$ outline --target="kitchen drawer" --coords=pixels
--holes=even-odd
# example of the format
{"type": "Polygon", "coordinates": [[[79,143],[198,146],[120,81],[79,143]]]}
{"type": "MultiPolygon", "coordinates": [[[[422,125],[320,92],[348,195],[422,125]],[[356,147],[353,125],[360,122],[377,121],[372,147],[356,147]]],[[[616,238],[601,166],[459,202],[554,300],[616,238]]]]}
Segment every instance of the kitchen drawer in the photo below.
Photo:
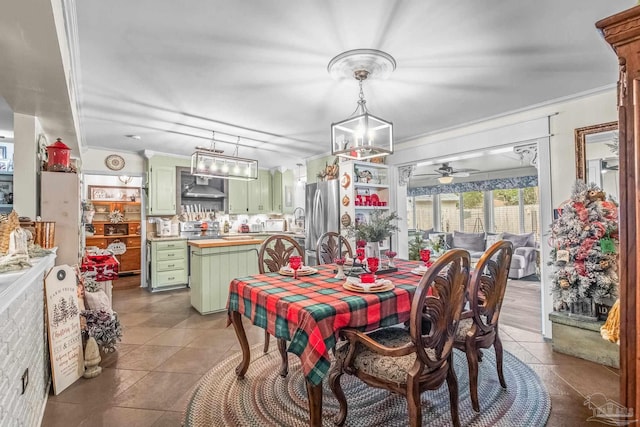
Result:
{"type": "Polygon", "coordinates": [[[156,247],[156,250],[160,251],[180,249],[186,249],[187,245],[185,240],[175,240],[171,241],[155,242],[154,243],[156,247]]]}
{"type": "Polygon", "coordinates": [[[186,259],[186,250],[180,249],[176,250],[167,250],[157,251],[156,256],[156,261],[181,260],[186,259]]]}
{"type": "Polygon", "coordinates": [[[141,245],[141,241],[140,237],[127,237],[129,238],[125,238],[124,241],[127,247],[140,247],[141,245]]]}
{"type": "Polygon", "coordinates": [[[186,284],[187,282],[187,271],[184,269],[181,270],[157,272],[157,283],[153,285],[158,287],[163,286],[186,284]]]}
{"type": "Polygon", "coordinates": [[[95,246],[101,249],[106,249],[107,246],[106,239],[102,238],[95,238],[87,237],[85,242],[85,246],[87,247],[91,246],[95,246]]]}
{"type": "Polygon", "coordinates": [[[187,259],[175,259],[177,260],[165,261],[157,261],[156,266],[157,271],[166,271],[179,270],[181,269],[186,270],[187,266],[187,259]]]}
{"type": "Polygon", "coordinates": [[[104,224],[94,224],[94,231],[96,235],[104,235],[104,224]]]}

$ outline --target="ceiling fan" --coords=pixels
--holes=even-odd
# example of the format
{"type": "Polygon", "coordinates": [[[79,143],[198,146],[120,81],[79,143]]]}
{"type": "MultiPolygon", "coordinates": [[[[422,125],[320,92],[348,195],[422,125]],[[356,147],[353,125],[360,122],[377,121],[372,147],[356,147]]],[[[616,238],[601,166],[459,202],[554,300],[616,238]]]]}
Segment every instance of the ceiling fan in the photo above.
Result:
{"type": "Polygon", "coordinates": [[[451,183],[454,177],[468,177],[473,172],[480,172],[476,169],[465,168],[455,169],[445,162],[438,168],[433,171],[437,173],[419,174],[414,175],[417,176],[436,176],[439,182],[445,184],[451,183]]]}

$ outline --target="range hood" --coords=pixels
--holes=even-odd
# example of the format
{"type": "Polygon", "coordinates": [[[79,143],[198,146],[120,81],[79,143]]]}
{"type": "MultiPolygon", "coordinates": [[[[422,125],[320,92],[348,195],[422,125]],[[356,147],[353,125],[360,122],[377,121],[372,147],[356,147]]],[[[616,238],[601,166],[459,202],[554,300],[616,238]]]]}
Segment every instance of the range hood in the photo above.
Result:
{"type": "Polygon", "coordinates": [[[190,176],[187,180],[183,178],[182,183],[182,197],[191,198],[216,199],[225,198],[226,194],[219,189],[225,187],[216,181],[221,181],[223,180],[214,178],[206,178],[194,176],[190,176]]]}

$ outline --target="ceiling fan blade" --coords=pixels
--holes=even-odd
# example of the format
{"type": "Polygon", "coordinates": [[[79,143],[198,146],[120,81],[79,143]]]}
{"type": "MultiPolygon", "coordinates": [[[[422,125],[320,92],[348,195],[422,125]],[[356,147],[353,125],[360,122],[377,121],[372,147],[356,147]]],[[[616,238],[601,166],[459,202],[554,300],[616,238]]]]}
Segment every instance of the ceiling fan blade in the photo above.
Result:
{"type": "Polygon", "coordinates": [[[470,175],[470,173],[469,172],[459,171],[454,171],[451,175],[451,176],[456,177],[469,177],[470,175]]]}
{"type": "Polygon", "coordinates": [[[479,170],[478,169],[466,168],[462,168],[458,169],[454,169],[454,173],[459,172],[479,172],[479,170]]]}

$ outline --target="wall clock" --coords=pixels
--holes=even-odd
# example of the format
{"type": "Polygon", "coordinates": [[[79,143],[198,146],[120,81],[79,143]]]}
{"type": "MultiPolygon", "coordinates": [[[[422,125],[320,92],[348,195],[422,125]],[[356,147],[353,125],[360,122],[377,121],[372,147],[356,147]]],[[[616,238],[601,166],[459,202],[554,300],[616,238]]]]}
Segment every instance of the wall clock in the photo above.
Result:
{"type": "Polygon", "coordinates": [[[112,170],[122,170],[125,165],[125,161],[123,157],[119,155],[113,154],[108,156],[107,156],[105,160],[105,163],[108,168],[112,170]]]}

